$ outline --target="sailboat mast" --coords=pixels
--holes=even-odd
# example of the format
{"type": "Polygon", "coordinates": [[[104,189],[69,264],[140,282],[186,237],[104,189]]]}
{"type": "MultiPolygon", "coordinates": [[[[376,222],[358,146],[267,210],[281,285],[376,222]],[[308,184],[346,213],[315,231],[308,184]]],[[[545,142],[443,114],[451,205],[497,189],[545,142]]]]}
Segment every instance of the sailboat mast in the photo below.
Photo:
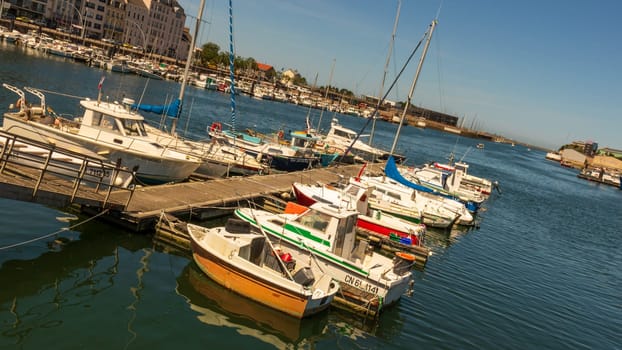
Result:
{"type": "Polygon", "coordinates": [[[398,1],[398,5],[392,34],[389,47],[385,64],[384,69],[383,75],[378,96],[378,103],[375,109],[375,113],[371,117],[373,118],[372,123],[371,131],[369,141],[369,145],[372,146],[373,144],[373,139],[375,128],[376,120],[380,106],[381,101],[382,101],[380,97],[383,96],[384,91],[384,86],[392,52],[397,28],[399,20],[401,5],[401,1],[398,1]]]}
{"type": "Polygon", "coordinates": [[[188,75],[192,59],[194,55],[194,51],[196,40],[199,30],[200,24],[202,20],[203,8],[204,8],[205,0],[201,0],[200,3],[193,36],[192,36],[187,59],[186,60],[183,77],[180,90],[179,99],[179,106],[175,117],[172,122],[171,130],[171,134],[175,133],[176,126],[182,110],[184,93],[188,78],[188,75]]]}
{"type": "Polygon", "coordinates": [[[235,112],[236,108],[235,103],[235,98],[234,67],[234,55],[233,32],[233,25],[232,4],[232,0],[229,0],[229,26],[230,34],[229,32],[230,48],[229,58],[230,68],[230,76],[231,84],[230,88],[231,108],[231,124],[232,132],[235,133],[235,127],[236,117],[235,112]]]}
{"type": "Polygon", "coordinates": [[[395,149],[398,141],[401,129],[407,111],[411,103],[413,93],[424,61],[426,56],[427,52],[437,21],[435,18],[430,25],[428,36],[418,65],[416,71],[407,99],[398,127],[390,153],[391,155],[394,154],[395,149]]]}
{"type": "MultiPolygon", "coordinates": [[[[336,61],[336,59],[333,59],[333,63],[332,64],[330,73],[329,78],[328,84],[325,91],[324,102],[326,102],[330,86],[330,85],[332,82],[333,73],[336,61]]],[[[324,108],[321,109],[323,110],[321,110],[318,122],[317,130],[319,133],[321,124],[324,108]]]]}

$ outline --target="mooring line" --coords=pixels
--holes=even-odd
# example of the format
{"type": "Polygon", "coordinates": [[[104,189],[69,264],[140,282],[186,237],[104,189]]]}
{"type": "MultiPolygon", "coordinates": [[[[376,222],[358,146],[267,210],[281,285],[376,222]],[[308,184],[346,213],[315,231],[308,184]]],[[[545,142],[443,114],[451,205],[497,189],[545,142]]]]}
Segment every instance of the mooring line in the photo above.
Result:
{"type": "Polygon", "coordinates": [[[8,246],[0,247],[0,250],[4,250],[13,248],[30,243],[56,235],[64,231],[67,231],[90,221],[108,212],[110,210],[105,208],[105,210],[92,217],[91,217],[76,224],[68,227],[62,228],[59,230],[49,234],[35,238],[22,242],[14,244],[8,246]]]}
{"type": "Polygon", "coordinates": [[[87,98],[87,97],[78,96],[74,95],[66,94],[50,90],[43,89],[39,88],[32,88],[34,89],[43,92],[51,94],[59,95],[61,96],[73,98],[83,100],[87,98]]]}

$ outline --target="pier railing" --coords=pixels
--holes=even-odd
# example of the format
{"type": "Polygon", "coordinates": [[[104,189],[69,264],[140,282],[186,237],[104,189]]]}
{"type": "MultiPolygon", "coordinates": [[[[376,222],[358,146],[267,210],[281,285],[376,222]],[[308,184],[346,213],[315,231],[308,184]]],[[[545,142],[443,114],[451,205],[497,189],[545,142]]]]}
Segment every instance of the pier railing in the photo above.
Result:
{"type": "Polygon", "coordinates": [[[115,163],[111,163],[104,158],[100,158],[83,154],[76,150],[71,150],[57,147],[54,145],[28,139],[0,130],[0,173],[10,170],[14,172],[20,170],[29,170],[27,176],[36,180],[32,189],[32,198],[36,196],[44,181],[52,181],[56,179],[64,179],[70,182],[70,200],[72,204],[81,191],[89,191],[104,195],[102,208],[106,208],[113,190],[124,190],[130,192],[125,207],[129,205],[135,186],[135,179],[136,169],[126,169],[121,163],[120,159],[115,163]]]}

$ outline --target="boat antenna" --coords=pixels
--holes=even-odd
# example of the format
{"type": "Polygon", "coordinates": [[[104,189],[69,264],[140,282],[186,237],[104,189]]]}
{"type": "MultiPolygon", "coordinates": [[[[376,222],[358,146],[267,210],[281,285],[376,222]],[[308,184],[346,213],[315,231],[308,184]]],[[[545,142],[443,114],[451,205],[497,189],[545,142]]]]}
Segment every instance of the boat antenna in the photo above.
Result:
{"type": "Polygon", "coordinates": [[[177,122],[181,114],[185,89],[188,80],[188,76],[189,70],[191,63],[193,57],[196,40],[199,32],[199,28],[201,23],[204,5],[205,5],[205,0],[201,0],[200,3],[198,13],[196,20],[194,31],[189,48],[189,52],[187,57],[182,81],[180,90],[179,99],[179,104],[176,115],[172,122],[171,129],[171,134],[175,133],[177,122]]]}

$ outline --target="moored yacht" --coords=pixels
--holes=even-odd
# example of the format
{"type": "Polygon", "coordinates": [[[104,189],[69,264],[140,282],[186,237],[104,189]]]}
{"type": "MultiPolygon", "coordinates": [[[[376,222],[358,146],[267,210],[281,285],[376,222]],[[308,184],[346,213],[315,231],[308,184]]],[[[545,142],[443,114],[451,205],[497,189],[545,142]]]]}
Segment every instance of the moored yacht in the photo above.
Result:
{"type": "Polygon", "coordinates": [[[114,161],[121,160],[121,165],[131,168],[137,168],[137,179],[146,184],[154,184],[183,181],[189,177],[200,165],[200,161],[196,158],[170,149],[155,142],[146,132],[143,116],[129,108],[135,101],[125,98],[122,103],[87,99],[79,101],[84,113],[82,117],[70,119],[59,116],[46,107],[44,95],[39,90],[24,88],[29,92],[39,97],[42,101],[38,107],[27,104],[24,91],[4,83],[4,87],[17,93],[20,97],[12,108],[18,111],[4,113],[3,125],[4,131],[37,141],[54,144],[64,148],[83,148],[114,161]]]}

